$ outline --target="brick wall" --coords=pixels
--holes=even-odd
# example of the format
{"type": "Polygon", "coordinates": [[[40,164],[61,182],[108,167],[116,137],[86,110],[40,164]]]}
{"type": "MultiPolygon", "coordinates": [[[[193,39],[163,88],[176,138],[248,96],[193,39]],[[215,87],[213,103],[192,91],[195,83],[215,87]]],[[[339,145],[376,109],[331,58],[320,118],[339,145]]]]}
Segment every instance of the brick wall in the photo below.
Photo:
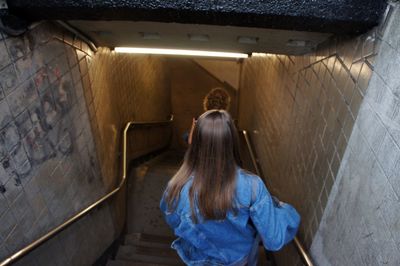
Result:
{"type": "MultiPolygon", "coordinates": [[[[354,38],[332,38],[313,53],[302,56],[272,55],[259,55],[244,61],[241,79],[239,117],[239,128],[249,130],[266,179],[267,184],[273,194],[294,205],[301,215],[302,221],[299,232],[300,239],[309,248],[318,227],[348,141],[371,75],[378,45],[375,30],[354,38]]],[[[294,265],[300,262],[293,248],[289,247],[275,256],[281,265],[294,265]]]]}
{"type": "Polygon", "coordinates": [[[391,5],[381,27],[375,31],[378,39],[381,43],[379,53],[374,66],[372,76],[360,109],[336,180],[318,231],[313,242],[311,251],[318,265],[400,265],[400,121],[399,113],[400,101],[400,4],[391,5]]]}

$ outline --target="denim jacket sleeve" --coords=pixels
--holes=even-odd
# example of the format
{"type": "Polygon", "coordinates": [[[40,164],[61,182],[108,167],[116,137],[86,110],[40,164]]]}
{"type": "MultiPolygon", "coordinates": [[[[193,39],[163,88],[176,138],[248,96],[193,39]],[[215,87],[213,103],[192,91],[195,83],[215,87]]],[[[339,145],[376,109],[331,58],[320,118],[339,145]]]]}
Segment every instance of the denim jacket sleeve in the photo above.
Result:
{"type": "Polygon", "coordinates": [[[160,202],[160,208],[164,216],[165,220],[169,226],[173,229],[174,229],[181,223],[179,215],[174,211],[167,210],[169,209],[165,200],[165,195],[166,197],[165,191],[164,194],[160,202]]]}
{"type": "Polygon", "coordinates": [[[276,204],[260,178],[257,179],[252,181],[257,183],[256,184],[254,191],[256,193],[254,201],[250,207],[250,216],[257,230],[260,235],[264,245],[267,250],[275,251],[281,249],[286,244],[292,240],[296,234],[300,221],[300,217],[296,210],[290,205],[286,203],[276,204]]]}

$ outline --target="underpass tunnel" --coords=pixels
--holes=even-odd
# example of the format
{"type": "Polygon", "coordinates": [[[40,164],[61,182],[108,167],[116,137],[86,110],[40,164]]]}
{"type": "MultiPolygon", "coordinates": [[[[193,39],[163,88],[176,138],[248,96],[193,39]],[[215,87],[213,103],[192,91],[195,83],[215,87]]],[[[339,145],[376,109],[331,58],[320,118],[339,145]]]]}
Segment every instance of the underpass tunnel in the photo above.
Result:
{"type": "MultiPolygon", "coordinates": [[[[214,3],[183,4],[177,1],[161,8],[156,3],[107,1],[100,3],[45,1],[34,3],[19,1],[0,1],[0,262],[6,260],[116,188],[123,179],[123,146],[127,148],[127,183],[116,194],[11,264],[18,265],[181,265],[179,259],[167,249],[173,235],[163,223],[158,207],[159,197],[168,180],[177,170],[187,147],[185,137],[194,119],[204,112],[203,99],[213,88],[223,88],[231,98],[229,110],[239,130],[248,132],[255,161],[271,194],[294,206],[302,216],[297,238],[315,265],[400,265],[399,199],[400,131],[399,119],[400,59],[400,4],[395,1],[344,1],[336,5],[320,1],[304,6],[283,1],[284,9],[257,3],[239,4],[214,3]],[[244,58],[234,58],[118,53],[116,47],[159,48],[241,53],[244,58]],[[127,131],[127,143],[123,137],[124,128],[129,121],[140,122],[127,131]]],[[[259,265],[308,265],[292,242],[278,252],[269,253],[259,265]]],[[[253,159],[242,136],[241,143],[244,166],[254,172],[253,159]]]]}

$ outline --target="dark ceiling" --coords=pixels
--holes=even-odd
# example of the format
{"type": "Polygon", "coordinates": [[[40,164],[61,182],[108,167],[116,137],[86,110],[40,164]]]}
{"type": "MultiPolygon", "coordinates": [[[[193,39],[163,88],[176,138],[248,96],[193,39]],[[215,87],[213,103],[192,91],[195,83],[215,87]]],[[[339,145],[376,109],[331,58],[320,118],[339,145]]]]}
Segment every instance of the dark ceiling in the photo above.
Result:
{"type": "Polygon", "coordinates": [[[29,21],[46,20],[61,20],[68,23],[91,39],[96,45],[112,47],[119,46],[133,46],[224,50],[246,52],[260,52],[294,54],[302,54],[310,51],[333,34],[360,34],[378,24],[386,6],[386,0],[234,0],[230,1],[224,0],[106,0],[8,0],[7,14],[29,21]]]}
{"type": "Polygon", "coordinates": [[[380,18],[384,11],[386,4],[386,0],[249,0],[169,0],[78,0],[7,0],[8,6],[11,13],[33,20],[49,19],[66,20],[119,20],[142,21],[170,22],[196,24],[223,25],[305,31],[332,33],[357,33],[365,31],[378,24],[380,18]]]}

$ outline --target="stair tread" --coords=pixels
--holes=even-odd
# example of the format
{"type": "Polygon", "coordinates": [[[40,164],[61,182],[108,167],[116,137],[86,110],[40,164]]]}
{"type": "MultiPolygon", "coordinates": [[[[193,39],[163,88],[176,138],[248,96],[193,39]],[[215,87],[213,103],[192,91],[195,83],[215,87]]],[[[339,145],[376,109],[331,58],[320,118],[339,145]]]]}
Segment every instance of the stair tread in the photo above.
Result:
{"type": "Polygon", "coordinates": [[[119,248],[118,253],[134,253],[138,254],[155,256],[164,257],[177,257],[176,252],[176,251],[170,248],[149,247],[144,246],[130,245],[121,245],[119,248]]]}
{"type": "Polygon", "coordinates": [[[142,262],[159,264],[172,265],[181,265],[182,263],[178,255],[173,249],[169,248],[146,247],[140,246],[123,245],[119,247],[116,257],[117,260],[135,261],[142,262]]]}
{"type": "Polygon", "coordinates": [[[146,262],[135,261],[117,260],[109,260],[106,265],[107,266],[165,266],[169,264],[148,263],[146,262]]]}
{"type": "Polygon", "coordinates": [[[171,244],[169,243],[164,243],[152,242],[144,241],[139,239],[135,239],[125,238],[124,244],[128,246],[138,246],[152,248],[154,247],[155,248],[170,249],[171,248],[171,244]]]}
{"type": "Polygon", "coordinates": [[[140,241],[156,243],[164,244],[169,245],[175,240],[175,238],[171,236],[167,236],[155,235],[144,233],[133,233],[125,235],[125,241],[140,241]]]}

